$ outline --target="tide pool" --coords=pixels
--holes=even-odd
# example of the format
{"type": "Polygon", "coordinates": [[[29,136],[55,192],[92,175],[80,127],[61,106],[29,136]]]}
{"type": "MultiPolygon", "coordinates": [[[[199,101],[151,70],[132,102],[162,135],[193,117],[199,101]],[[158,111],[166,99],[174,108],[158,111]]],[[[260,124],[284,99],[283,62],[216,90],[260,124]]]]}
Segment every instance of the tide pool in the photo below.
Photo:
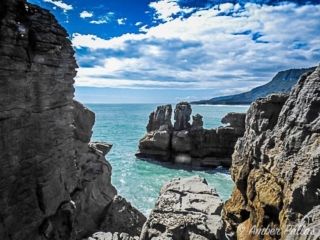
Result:
{"type": "MultiPolygon", "coordinates": [[[[155,161],[137,159],[134,155],[138,148],[138,142],[145,134],[150,112],[155,111],[158,104],[86,104],[84,105],[96,114],[96,121],[93,130],[92,140],[108,142],[114,145],[106,157],[113,167],[112,176],[112,182],[118,191],[118,194],[124,197],[143,213],[148,216],[155,203],[162,185],[172,178],[183,177],[187,177],[195,175],[199,175],[207,180],[208,184],[216,189],[221,198],[225,201],[229,198],[234,185],[232,180],[228,171],[224,169],[203,169],[205,168],[193,169],[184,165],[178,165],[170,163],[162,163],[155,161]]],[[[220,121],[228,112],[247,112],[248,106],[203,105],[192,105],[192,116],[197,113],[202,114],[205,128],[215,128],[222,125],[220,121]]],[[[174,110],[175,105],[172,105],[174,110]]]]}

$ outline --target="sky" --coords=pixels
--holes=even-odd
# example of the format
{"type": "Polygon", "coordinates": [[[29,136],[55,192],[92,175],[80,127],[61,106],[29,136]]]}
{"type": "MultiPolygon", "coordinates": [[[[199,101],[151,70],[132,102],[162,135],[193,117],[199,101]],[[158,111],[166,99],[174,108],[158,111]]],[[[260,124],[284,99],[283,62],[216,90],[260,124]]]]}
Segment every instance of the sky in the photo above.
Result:
{"type": "Polygon", "coordinates": [[[320,61],[320,0],[307,1],[297,0],[282,2],[278,0],[162,0],[156,1],[148,0],[29,0],[27,1],[50,10],[61,24],[68,32],[76,53],[76,58],[79,66],[75,84],[75,98],[84,103],[171,103],[209,99],[215,97],[240,93],[269,82],[278,71],[294,68],[304,68],[318,65],[320,61]]]}

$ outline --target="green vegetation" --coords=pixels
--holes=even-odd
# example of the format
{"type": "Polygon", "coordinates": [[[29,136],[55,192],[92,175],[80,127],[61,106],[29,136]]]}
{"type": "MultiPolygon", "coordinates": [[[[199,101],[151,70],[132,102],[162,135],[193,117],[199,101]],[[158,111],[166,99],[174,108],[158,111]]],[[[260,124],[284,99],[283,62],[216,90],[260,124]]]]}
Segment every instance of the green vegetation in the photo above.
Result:
{"type": "Polygon", "coordinates": [[[273,93],[289,93],[292,87],[296,84],[302,74],[308,72],[309,75],[314,71],[316,67],[310,67],[312,68],[291,69],[284,71],[278,72],[274,78],[270,82],[266,84],[252,89],[251,91],[235,95],[225,96],[213,98],[209,100],[203,100],[195,102],[191,102],[191,104],[220,104],[233,105],[250,104],[258,98],[265,97],[273,93]]]}

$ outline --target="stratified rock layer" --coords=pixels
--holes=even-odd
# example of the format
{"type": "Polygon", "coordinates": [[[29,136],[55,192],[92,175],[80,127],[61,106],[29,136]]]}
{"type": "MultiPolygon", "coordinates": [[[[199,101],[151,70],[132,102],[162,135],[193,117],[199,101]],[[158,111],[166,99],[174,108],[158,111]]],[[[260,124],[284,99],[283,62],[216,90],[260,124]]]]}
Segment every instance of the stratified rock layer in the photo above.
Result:
{"type": "MultiPolygon", "coordinates": [[[[77,180],[77,172],[75,166],[75,153],[73,141],[74,130],[72,109],[71,104],[74,92],[73,83],[77,65],[74,58],[74,51],[65,31],[48,11],[22,1],[11,1],[5,0],[0,2],[0,98],[0,193],[0,239],[40,239],[39,233],[41,224],[45,225],[45,219],[56,214],[59,210],[63,211],[70,202],[70,194],[75,188],[77,180]]],[[[68,224],[65,228],[71,228],[68,224]]]]}
{"type": "Polygon", "coordinates": [[[245,113],[229,113],[222,119],[222,123],[230,125],[225,127],[220,127],[216,129],[203,129],[203,122],[201,114],[192,115],[193,120],[192,124],[189,123],[191,112],[192,112],[191,105],[185,102],[177,103],[174,113],[175,122],[173,129],[171,122],[171,105],[161,106],[157,107],[156,112],[150,113],[149,122],[147,126],[147,133],[139,142],[139,149],[135,156],[139,157],[154,158],[158,160],[173,161],[179,163],[188,164],[198,166],[215,167],[220,166],[229,167],[231,164],[231,156],[234,150],[235,144],[239,137],[243,136],[245,129],[245,113]]]}
{"type": "Polygon", "coordinates": [[[290,93],[289,97],[281,95],[272,95],[264,99],[259,99],[251,105],[246,118],[246,131],[243,138],[239,139],[236,145],[231,170],[231,174],[236,185],[233,191],[231,199],[227,202],[224,208],[224,218],[227,222],[227,231],[233,236],[237,235],[237,239],[284,239],[288,228],[295,225],[315,206],[320,204],[317,188],[319,188],[320,172],[320,66],[311,74],[303,75],[290,93]],[[253,227],[260,229],[281,229],[281,234],[253,235],[248,234],[253,227]]]}
{"type": "Polygon", "coordinates": [[[22,0],[5,0],[0,2],[0,98],[0,207],[0,240],[81,239],[99,230],[102,221],[106,216],[106,211],[113,203],[113,199],[117,192],[111,183],[111,166],[106,160],[104,156],[111,149],[111,144],[94,142],[89,144],[95,119],[95,114],[78,102],[73,100],[74,89],[73,84],[77,66],[74,56],[74,51],[65,31],[48,11],[22,0]]]}
{"type": "Polygon", "coordinates": [[[140,238],[141,240],[162,239],[171,239],[175,240],[188,239],[192,240],[201,239],[203,240],[208,239],[212,240],[217,239],[221,240],[225,239],[224,224],[221,217],[222,201],[213,188],[209,187],[204,179],[197,176],[182,179],[180,178],[172,179],[163,186],[160,192],[160,195],[148,219],[143,228],[140,238]]]}

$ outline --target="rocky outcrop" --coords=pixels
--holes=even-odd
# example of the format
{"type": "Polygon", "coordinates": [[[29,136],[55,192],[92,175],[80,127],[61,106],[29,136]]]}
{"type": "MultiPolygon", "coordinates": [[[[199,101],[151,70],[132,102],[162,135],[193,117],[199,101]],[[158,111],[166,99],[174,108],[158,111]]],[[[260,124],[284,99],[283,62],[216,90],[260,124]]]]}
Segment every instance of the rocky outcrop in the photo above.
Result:
{"type": "Polygon", "coordinates": [[[147,127],[146,126],[147,132],[155,131],[153,130],[159,130],[163,131],[164,130],[171,131],[172,129],[171,117],[172,115],[172,107],[169,103],[168,105],[162,106],[158,106],[156,111],[151,113],[149,116],[149,121],[147,127]]]}
{"type": "Polygon", "coordinates": [[[70,229],[73,221],[73,205],[69,194],[75,189],[77,181],[77,171],[75,167],[75,161],[73,115],[71,105],[74,91],[73,84],[77,65],[74,58],[74,52],[68,39],[66,31],[61,27],[49,12],[24,1],[5,0],[0,2],[0,86],[0,165],[0,206],[0,239],[37,239],[46,238],[42,234],[44,230],[52,227],[45,219],[52,217],[52,222],[56,222],[54,217],[59,214],[69,222],[63,227],[70,229]]]}
{"type": "Polygon", "coordinates": [[[319,115],[320,109],[320,66],[314,72],[303,75],[292,90],[289,96],[279,95],[271,95],[263,99],[259,99],[250,106],[246,119],[246,131],[243,138],[239,139],[235,147],[232,164],[230,171],[235,184],[231,199],[227,201],[224,207],[223,216],[227,223],[227,231],[232,238],[243,239],[285,239],[289,228],[296,225],[315,206],[320,204],[317,190],[320,177],[320,119],[319,115]],[[264,234],[249,234],[252,229],[265,230],[264,234]],[[267,229],[280,229],[273,232],[267,229]]]}
{"type": "Polygon", "coordinates": [[[156,112],[150,113],[149,122],[147,126],[147,133],[139,142],[139,149],[135,156],[146,158],[154,158],[158,160],[170,161],[198,166],[216,167],[221,165],[227,167],[231,166],[231,156],[234,150],[234,146],[238,138],[243,136],[245,129],[245,113],[229,113],[223,118],[222,122],[229,125],[226,127],[220,127],[216,129],[203,129],[203,122],[201,114],[192,115],[192,124],[189,123],[192,110],[190,104],[185,102],[177,103],[174,113],[175,123],[173,128],[170,120],[172,111],[171,105],[159,106],[156,112]],[[166,115],[166,120],[164,120],[166,115]]]}
{"type": "Polygon", "coordinates": [[[148,219],[143,228],[140,238],[142,240],[157,239],[171,239],[175,240],[188,239],[218,239],[220,240],[225,239],[224,224],[221,217],[222,201],[216,192],[214,188],[209,187],[204,179],[197,176],[182,179],[180,178],[173,179],[166,183],[162,188],[158,199],[148,219]]]}
{"type": "Polygon", "coordinates": [[[185,102],[181,102],[177,104],[175,109],[174,112],[174,119],[175,121],[174,126],[174,130],[177,131],[188,129],[190,128],[190,122],[189,124],[190,116],[192,111],[191,106],[189,103],[185,102]]]}
{"type": "Polygon", "coordinates": [[[112,146],[105,143],[89,143],[95,118],[94,113],[89,110],[79,103],[73,100],[74,89],[73,84],[77,66],[71,44],[67,37],[67,33],[58,23],[50,12],[39,7],[28,3],[24,0],[3,0],[0,4],[0,86],[0,192],[0,239],[18,240],[29,239],[37,240],[48,239],[81,239],[99,230],[102,221],[106,216],[106,210],[112,206],[117,192],[111,183],[111,166],[104,157],[112,146]]]}
{"type": "Polygon", "coordinates": [[[120,232],[126,233],[132,236],[140,236],[143,225],[147,220],[145,216],[135,208],[121,196],[116,196],[113,200],[111,205],[106,212],[106,216],[101,225],[100,230],[113,233],[120,232]]]}

